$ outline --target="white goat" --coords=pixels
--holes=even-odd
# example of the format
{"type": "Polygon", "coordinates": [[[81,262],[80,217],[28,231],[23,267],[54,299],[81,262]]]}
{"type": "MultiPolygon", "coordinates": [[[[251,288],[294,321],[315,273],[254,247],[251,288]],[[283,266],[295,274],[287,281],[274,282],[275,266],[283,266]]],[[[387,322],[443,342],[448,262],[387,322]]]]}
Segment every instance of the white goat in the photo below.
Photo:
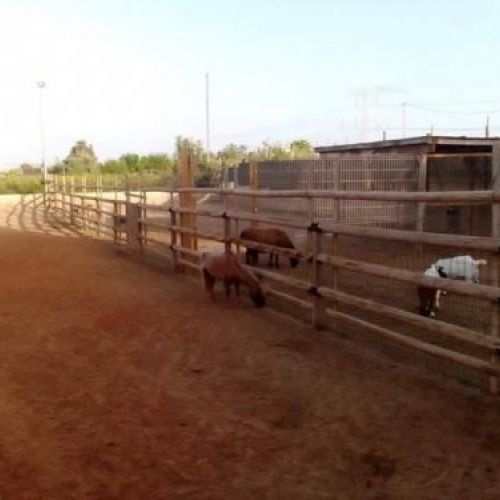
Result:
{"type": "MultiPolygon", "coordinates": [[[[436,278],[445,278],[455,280],[462,280],[472,283],[479,283],[479,267],[487,264],[487,260],[476,260],[470,256],[456,256],[456,257],[438,260],[434,263],[425,271],[424,275],[436,278]]],[[[420,300],[420,310],[421,314],[432,317],[435,317],[434,309],[439,309],[439,300],[441,294],[445,295],[447,291],[425,287],[419,287],[418,292],[420,300]]]]}

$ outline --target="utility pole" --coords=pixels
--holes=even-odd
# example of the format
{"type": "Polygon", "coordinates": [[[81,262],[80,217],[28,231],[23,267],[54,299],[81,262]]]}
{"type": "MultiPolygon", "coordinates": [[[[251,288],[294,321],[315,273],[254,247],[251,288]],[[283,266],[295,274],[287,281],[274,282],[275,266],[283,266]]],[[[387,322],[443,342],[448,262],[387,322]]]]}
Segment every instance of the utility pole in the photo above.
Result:
{"type": "Polygon", "coordinates": [[[41,166],[43,174],[43,189],[44,205],[46,208],[46,195],[47,173],[45,153],[45,135],[44,120],[43,97],[43,90],[46,86],[46,82],[41,80],[37,82],[37,87],[39,91],[39,109],[40,129],[41,151],[41,166]]]}
{"type": "Polygon", "coordinates": [[[485,137],[488,138],[489,138],[490,134],[490,118],[491,117],[487,116],[485,130],[485,137]]]}
{"type": "Polygon", "coordinates": [[[209,115],[210,111],[209,98],[209,75],[207,72],[205,76],[206,104],[206,151],[207,161],[208,161],[210,153],[210,119],[209,115]]]}

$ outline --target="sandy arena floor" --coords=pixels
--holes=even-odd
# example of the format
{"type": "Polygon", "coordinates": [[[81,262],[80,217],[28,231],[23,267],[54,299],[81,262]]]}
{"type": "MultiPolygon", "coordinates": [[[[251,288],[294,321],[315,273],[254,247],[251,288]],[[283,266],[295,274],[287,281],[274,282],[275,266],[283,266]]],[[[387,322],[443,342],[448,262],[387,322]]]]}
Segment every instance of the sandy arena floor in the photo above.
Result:
{"type": "Polygon", "coordinates": [[[268,309],[255,310],[246,301],[240,305],[208,301],[200,284],[185,276],[173,276],[118,254],[109,243],[5,229],[0,231],[1,286],[0,295],[0,499],[262,499],[437,499],[497,499],[500,491],[500,402],[442,378],[424,376],[421,370],[406,368],[337,339],[333,334],[319,334],[268,309]]]}

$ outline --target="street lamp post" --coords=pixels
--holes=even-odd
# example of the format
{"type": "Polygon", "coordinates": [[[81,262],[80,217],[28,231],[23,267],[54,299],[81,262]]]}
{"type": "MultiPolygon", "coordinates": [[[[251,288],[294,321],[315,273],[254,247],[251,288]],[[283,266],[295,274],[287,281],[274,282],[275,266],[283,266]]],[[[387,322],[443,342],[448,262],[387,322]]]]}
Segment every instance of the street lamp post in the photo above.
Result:
{"type": "Polygon", "coordinates": [[[43,196],[44,208],[47,204],[46,194],[47,178],[47,172],[45,154],[45,134],[44,123],[43,94],[43,90],[46,86],[46,81],[37,81],[37,85],[39,98],[39,109],[40,129],[41,151],[41,166],[43,173],[43,196]]]}

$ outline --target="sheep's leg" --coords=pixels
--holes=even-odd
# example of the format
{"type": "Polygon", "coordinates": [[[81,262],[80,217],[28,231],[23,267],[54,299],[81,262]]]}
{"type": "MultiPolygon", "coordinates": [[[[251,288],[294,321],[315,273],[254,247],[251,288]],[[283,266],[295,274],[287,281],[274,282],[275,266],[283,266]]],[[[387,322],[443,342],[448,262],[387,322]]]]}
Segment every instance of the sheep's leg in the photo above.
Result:
{"type": "Polygon", "coordinates": [[[273,253],[270,253],[269,256],[269,260],[268,267],[272,267],[273,265],[273,253]]]}
{"type": "Polygon", "coordinates": [[[440,309],[440,302],[439,302],[442,291],[438,289],[437,291],[436,289],[435,299],[434,303],[435,309],[440,309]]]}
{"type": "Polygon", "coordinates": [[[250,251],[247,249],[245,253],[245,262],[247,265],[251,265],[250,258],[250,251]]]}
{"type": "Polygon", "coordinates": [[[275,267],[278,268],[279,268],[279,254],[274,254],[275,260],[275,267]]]}
{"type": "Polygon", "coordinates": [[[205,288],[209,294],[212,300],[215,300],[214,289],[215,279],[210,275],[206,269],[203,269],[203,275],[205,288]]]}
{"type": "Polygon", "coordinates": [[[240,302],[240,284],[237,280],[234,284],[236,297],[238,302],[240,302]]]}

